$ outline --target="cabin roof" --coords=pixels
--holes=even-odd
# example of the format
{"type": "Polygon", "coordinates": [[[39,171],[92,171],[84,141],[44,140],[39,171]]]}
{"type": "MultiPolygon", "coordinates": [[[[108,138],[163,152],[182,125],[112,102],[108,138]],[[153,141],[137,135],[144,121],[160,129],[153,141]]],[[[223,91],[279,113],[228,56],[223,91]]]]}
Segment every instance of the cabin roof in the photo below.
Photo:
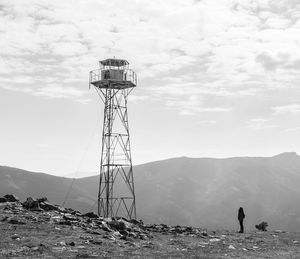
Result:
{"type": "Polygon", "coordinates": [[[125,60],[119,59],[107,59],[105,60],[99,61],[101,65],[106,66],[110,66],[119,67],[127,65],[129,65],[129,62],[125,60]]]}

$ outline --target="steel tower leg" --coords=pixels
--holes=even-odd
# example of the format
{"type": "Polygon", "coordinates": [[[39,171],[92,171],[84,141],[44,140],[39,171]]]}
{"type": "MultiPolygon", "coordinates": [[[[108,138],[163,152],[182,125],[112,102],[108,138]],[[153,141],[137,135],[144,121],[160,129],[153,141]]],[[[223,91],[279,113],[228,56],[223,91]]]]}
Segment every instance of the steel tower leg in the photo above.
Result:
{"type": "Polygon", "coordinates": [[[124,217],[130,219],[136,219],[136,208],[132,164],[130,144],[127,105],[127,98],[131,90],[129,89],[108,89],[97,89],[104,102],[104,117],[102,137],[102,147],[100,169],[100,180],[98,198],[98,214],[103,217],[124,217]]]}

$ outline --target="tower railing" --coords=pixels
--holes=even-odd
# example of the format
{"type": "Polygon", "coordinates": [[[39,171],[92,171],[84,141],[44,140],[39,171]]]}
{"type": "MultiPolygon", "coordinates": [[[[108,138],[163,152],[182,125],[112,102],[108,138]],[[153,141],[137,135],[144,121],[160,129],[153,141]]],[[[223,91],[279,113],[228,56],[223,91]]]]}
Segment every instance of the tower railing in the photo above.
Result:
{"type": "Polygon", "coordinates": [[[101,81],[105,80],[118,81],[125,81],[130,82],[136,86],[137,84],[137,78],[136,74],[133,70],[129,69],[118,70],[110,69],[105,70],[103,69],[96,69],[91,71],[90,70],[89,84],[92,84],[101,81]],[[119,76],[115,77],[106,73],[110,72],[112,71],[120,71],[117,75],[119,76]]]}

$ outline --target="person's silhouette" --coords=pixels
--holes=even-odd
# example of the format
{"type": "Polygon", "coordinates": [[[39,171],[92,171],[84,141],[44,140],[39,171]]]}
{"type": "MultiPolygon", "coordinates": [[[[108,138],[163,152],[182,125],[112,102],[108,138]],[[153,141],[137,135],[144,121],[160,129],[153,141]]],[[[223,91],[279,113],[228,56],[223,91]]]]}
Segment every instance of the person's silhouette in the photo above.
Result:
{"type": "Polygon", "coordinates": [[[239,233],[244,233],[244,228],[243,221],[245,217],[244,211],[242,207],[240,207],[238,211],[238,218],[240,226],[240,230],[239,233]]]}

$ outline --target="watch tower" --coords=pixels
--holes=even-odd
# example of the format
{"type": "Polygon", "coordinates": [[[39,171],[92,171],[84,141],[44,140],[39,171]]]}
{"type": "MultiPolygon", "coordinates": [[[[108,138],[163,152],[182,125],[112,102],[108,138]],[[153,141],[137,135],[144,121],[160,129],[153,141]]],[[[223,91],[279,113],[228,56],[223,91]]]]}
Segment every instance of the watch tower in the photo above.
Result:
{"type": "Polygon", "coordinates": [[[129,67],[128,61],[116,58],[99,61],[100,68],[90,72],[89,82],[90,86],[93,85],[104,103],[104,116],[102,138],[102,147],[100,165],[100,174],[98,198],[98,215],[104,217],[124,217],[130,219],[136,219],[136,209],[132,163],[129,133],[127,102],[128,97],[133,88],[137,86],[137,81],[136,74],[129,67]]]}

